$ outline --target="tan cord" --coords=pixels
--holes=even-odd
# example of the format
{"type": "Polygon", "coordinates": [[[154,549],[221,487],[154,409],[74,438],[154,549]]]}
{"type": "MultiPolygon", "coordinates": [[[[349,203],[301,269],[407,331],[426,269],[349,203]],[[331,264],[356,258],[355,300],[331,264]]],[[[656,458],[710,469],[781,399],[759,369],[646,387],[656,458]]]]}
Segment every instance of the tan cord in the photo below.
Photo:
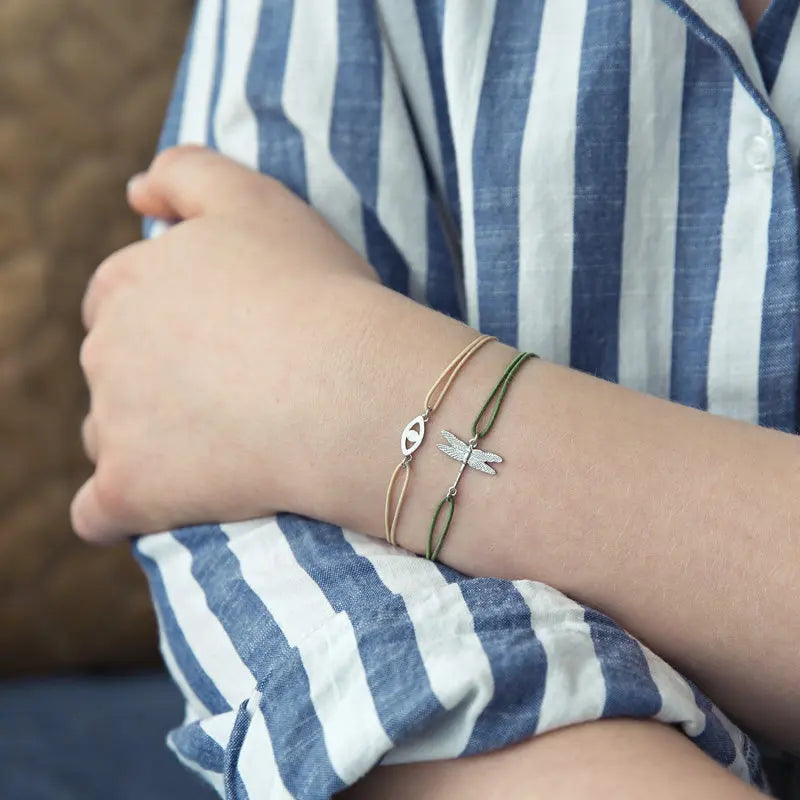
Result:
{"type": "Polygon", "coordinates": [[[387,488],[385,503],[385,531],[386,541],[392,545],[396,544],[396,530],[410,475],[410,466],[413,451],[419,447],[424,436],[424,423],[428,421],[429,415],[437,409],[456,376],[467,361],[478,349],[488,342],[497,339],[493,336],[481,334],[463,348],[447,366],[436,380],[427,394],[424,402],[425,410],[407,425],[403,432],[401,447],[404,451],[403,459],[394,469],[387,488]],[[417,420],[420,420],[420,434],[409,454],[405,454],[405,442],[409,430],[417,420]],[[392,515],[390,512],[391,501],[401,469],[405,469],[404,481],[392,515]],[[444,381],[443,387],[439,388],[444,381]],[[438,394],[433,398],[439,389],[438,394]]]}

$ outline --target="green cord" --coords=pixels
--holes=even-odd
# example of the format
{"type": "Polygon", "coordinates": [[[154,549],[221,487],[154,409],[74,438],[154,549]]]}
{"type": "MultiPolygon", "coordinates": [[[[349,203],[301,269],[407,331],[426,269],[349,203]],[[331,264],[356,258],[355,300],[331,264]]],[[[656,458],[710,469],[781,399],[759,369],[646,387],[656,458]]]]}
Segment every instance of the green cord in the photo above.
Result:
{"type": "Polygon", "coordinates": [[[426,551],[426,558],[430,560],[435,561],[443,543],[446,534],[449,529],[454,510],[454,499],[453,495],[448,493],[442,500],[437,507],[430,525],[426,551]],[[447,517],[443,530],[432,553],[431,552],[431,547],[433,535],[437,520],[445,503],[449,506],[447,517]]]}
{"type": "Polygon", "coordinates": [[[525,360],[532,357],[539,357],[534,354],[529,352],[521,352],[514,358],[498,381],[494,388],[473,422],[472,429],[473,436],[481,438],[488,434],[491,429],[498,414],[500,407],[511,381],[525,360]],[[478,424],[493,399],[499,390],[499,395],[497,399],[488,423],[482,430],[478,430],[478,424]]]}
{"type": "MultiPolygon", "coordinates": [[[[524,362],[529,358],[538,358],[537,354],[530,352],[521,352],[516,355],[503,373],[473,422],[472,429],[473,439],[478,440],[488,434],[496,419],[510,383],[524,362]],[[489,421],[481,430],[477,429],[480,421],[491,404],[494,399],[495,403],[489,421]]],[[[434,513],[429,529],[426,551],[426,558],[433,561],[437,560],[438,555],[451,524],[454,511],[454,493],[448,492],[438,505],[434,513]],[[432,545],[435,529],[445,503],[448,504],[447,516],[441,533],[432,551],[432,545]]]]}

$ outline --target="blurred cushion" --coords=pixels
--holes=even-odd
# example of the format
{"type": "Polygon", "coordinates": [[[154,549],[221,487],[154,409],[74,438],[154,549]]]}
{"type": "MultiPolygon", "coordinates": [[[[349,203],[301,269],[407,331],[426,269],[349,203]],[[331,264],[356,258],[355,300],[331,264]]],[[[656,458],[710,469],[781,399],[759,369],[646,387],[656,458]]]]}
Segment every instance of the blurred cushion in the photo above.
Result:
{"type": "Polygon", "coordinates": [[[190,0],[5,0],[0,5],[0,109],[0,481],[0,674],[88,664],[152,661],[157,657],[154,621],[143,579],[126,548],[97,550],[80,543],[71,532],[68,516],[70,498],[92,470],[81,451],[79,428],[89,399],[78,365],[78,348],[83,335],[78,309],[86,281],[104,256],[139,236],[139,222],[125,207],[124,186],[129,176],[149,164],[192,9],[190,0]]]}

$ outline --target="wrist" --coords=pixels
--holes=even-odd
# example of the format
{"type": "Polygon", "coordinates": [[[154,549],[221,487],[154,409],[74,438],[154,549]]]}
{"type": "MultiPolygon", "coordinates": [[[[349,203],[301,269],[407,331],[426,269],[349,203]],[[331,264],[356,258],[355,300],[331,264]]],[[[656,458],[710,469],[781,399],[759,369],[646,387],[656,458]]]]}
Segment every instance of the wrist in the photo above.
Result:
{"type": "MultiPolygon", "coordinates": [[[[321,430],[313,492],[306,491],[301,513],[334,522],[349,529],[383,537],[385,492],[392,471],[401,459],[400,436],[408,422],[424,411],[424,399],[433,382],[455,355],[477,335],[474,329],[376,284],[360,287],[356,302],[360,310],[350,329],[346,363],[337,360],[340,389],[324,401],[329,409],[335,407],[326,430],[321,430]]],[[[474,416],[516,350],[497,342],[490,342],[467,361],[438,409],[430,416],[422,445],[415,454],[406,499],[397,528],[397,544],[424,553],[430,516],[453,478],[453,463],[441,456],[436,445],[444,428],[467,440],[474,416]]]]}

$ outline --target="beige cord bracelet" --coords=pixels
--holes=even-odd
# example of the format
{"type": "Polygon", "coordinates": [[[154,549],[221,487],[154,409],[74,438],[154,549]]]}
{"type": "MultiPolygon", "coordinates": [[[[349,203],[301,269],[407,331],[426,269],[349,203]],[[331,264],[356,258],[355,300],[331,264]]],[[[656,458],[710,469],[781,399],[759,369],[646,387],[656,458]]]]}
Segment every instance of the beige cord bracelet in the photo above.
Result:
{"type": "Polygon", "coordinates": [[[436,380],[426,396],[424,403],[425,410],[406,425],[401,436],[401,449],[403,458],[394,469],[387,488],[385,504],[385,533],[387,542],[394,545],[398,520],[410,476],[410,464],[414,453],[420,446],[424,437],[425,427],[431,413],[436,410],[456,376],[467,361],[479,348],[497,337],[481,334],[463,349],[450,363],[436,380]],[[392,497],[401,469],[405,469],[406,473],[393,515],[390,510],[392,497]],[[443,381],[445,382],[435,399],[433,398],[443,381]]]}

